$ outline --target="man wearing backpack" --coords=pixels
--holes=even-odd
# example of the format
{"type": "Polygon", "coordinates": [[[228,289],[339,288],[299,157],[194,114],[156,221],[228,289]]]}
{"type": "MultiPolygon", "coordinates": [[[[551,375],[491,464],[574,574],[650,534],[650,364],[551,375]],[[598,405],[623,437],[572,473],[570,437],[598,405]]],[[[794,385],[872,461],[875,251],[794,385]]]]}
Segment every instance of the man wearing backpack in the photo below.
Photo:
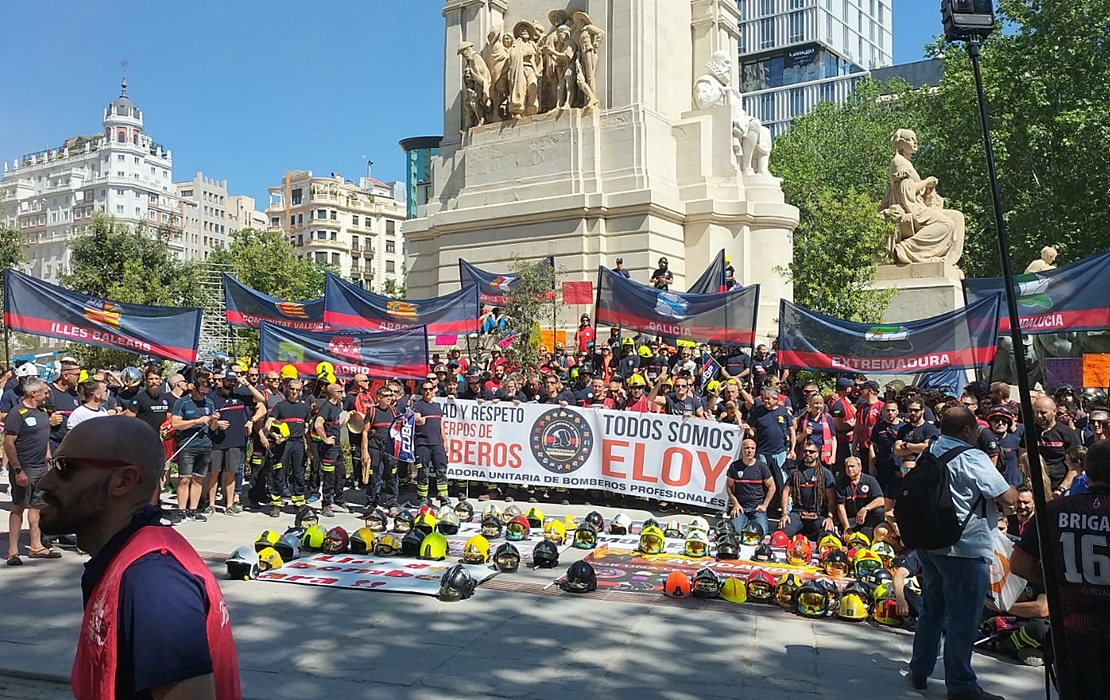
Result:
{"type": "Polygon", "coordinates": [[[941,420],[941,436],[920,456],[916,468],[904,477],[895,496],[899,528],[907,545],[916,548],[922,567],[922,608],[915,634],[910,670],[911,685],[923,690],[936,662],[942,631],[945,635],[944,663],[947,697],[952,700],[1002,700],[980,688],[971,665],[971,655],[989,584],[988,564],[993,558],[992,530],[999,518],[994,502],[1011,507],[1017,503],[1017,491],[1008,484],[984,452],[973,447],[980,431],[974,414],[965,407],[956,406],[946,411],[941,420]]]}

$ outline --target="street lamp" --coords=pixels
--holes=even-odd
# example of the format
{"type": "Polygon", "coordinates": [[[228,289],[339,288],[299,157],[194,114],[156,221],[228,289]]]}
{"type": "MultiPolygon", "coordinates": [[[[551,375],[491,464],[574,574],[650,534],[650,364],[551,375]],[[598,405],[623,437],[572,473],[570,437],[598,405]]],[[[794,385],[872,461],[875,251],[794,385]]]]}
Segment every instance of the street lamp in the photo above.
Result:
{"type": "MultiPolygon", "coordinates": [[[[946,41],[962,42],[966,45],[971,62],[976,86],[978,106],[996,224],[1012,343],[1014,348],[1022,348],[1022,339],[1014,278],[989,127],[989,120],[980,67],[980,47],[995,28],[993,0],[941,0],[942,21],[946,41]]],[[[1055,553],[1056,548],[1049,523],[1042,462],[1034,430],[1036,425],[1031,398],[1029,377],[1024,352],[1014,352],[1023,422],[1027,427],[1025,442],[1035,503],[1035,512],[1039,514],[1035,519],[1045,591],[1048,604],[1058,694],[1062,700],[1076,700],[1072,685],[1071,668],[1065,637],[1063,608],[1058,583],[1055,553]]]]}

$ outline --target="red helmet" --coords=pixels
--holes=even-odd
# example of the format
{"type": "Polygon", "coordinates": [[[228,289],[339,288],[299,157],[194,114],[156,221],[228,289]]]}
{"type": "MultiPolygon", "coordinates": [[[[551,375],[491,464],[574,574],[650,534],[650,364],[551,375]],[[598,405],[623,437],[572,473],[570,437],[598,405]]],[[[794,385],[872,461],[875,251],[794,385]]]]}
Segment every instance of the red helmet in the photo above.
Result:
{"type": "Polygon", "coordinates": [[[530,525],[527,519],[522,515],[517,515],[510,519],[505,525],[505,539],[511,541],[521,541],[529,539],[530,535],[530,525]]]}
{"type": "Polygon", "coordinates": [[[776,584],[775,580],[772,575],[761,568],[757,568],[748,575],[746,582],[748,590],[748,596],[750,600],[767,603],[773,601],[776,584]]]}
{"type": "Polygon", "coordinates": [[[348,551],[349,537],[345,529],[339,526],[329,529],[326,535],[323,545],[323,551],[327,553],[343,553],[348,551]]]}
{"type": "Polygon", "coordinates": [[[770,541],[771,546],[777,548],[785,548],[789,546],[790,540],[784,531],[780,529],[772,533],[770,541]]]}
{"type": "Polygon", "coordinates": [[[791,540],[786,554],[788,563],[794,565],[810,565],[812,558],[812,545],[804,535],[798,534],[791,540]]]}
{"type": "Polygon", "coordinates": [[[417,515],[429,514],[436,518],[437,514],[436,510],[430,505],[424,505],[418,510],[417,515]]]}

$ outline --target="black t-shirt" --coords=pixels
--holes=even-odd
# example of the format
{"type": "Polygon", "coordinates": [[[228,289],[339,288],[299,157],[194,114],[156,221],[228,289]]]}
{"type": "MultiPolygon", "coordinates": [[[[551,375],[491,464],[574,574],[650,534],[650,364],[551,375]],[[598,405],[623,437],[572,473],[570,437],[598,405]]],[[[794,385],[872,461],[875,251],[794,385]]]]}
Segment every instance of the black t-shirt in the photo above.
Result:
{"type": "Polygon", "coordinates": [[[136,416],[140,420],[151,426],[155,431],[159,430],[169,415],[172,405],[176,400],[171,394],[161,393],[156,397],[151,395],[146,388],[136,394],[127,406],[136,416]]]}
{"type": "Polygon", "coordinates": [[[863,473],[858,484],[853,484],[846,477],[836,484],[836,502],[845,506],[846,513],[849,519],[853,519],[860,509],[878,497],[882,497],[883,493],[878,481],[869,474],[863,473]]]}
{"type": "Polygon", "coordinates": [[[310,406],[303,401],[291,402],[284,398],[274,406],[270,413],[275,422],[281,422],[288,426],[289,430],[288,439],[303,439],[305,435],[305,424],[310,420],[310,406]]]}
{"type": "Polygon", "coordinates": [[[340,419],[342,410],[340,404],[334,404],[329,401],[321,399],[317,403],[317,419],[322,418],[324,422],[324,432],[326,436],[335,438],[337,442],[340,436],[341,426],[340,419]]]}
{"type": "Polygon", "coordinates": [[[60,424],[50,428],[50,441],[53,446],[58,446],[68,432],[67,422],[70,415],[81,403],[76,390],[68,390],[64,391],[57,389],[52,382],[48,387],[48,393],[44,407],[50,416],[57,412],[63,416],[60,424]]]}
{"type": "Polygon", "coordinates": [[[727,472],[727,477],[735,482],[733,489],[734,495],[744,510],[754,509],[762,503],[767,491],[765,480],[772,477],[770,470],[763,458],[757,455],[753,464],[745,465],[742,460],[737,460],[732,463],[727,472]]]}
{"type": "Polygon", "coordinates": [[[537,398],[537,403],[554,404],[559,404],[560,402],[564,402],[568,405],[576,405],[576,400],[575,396],[569,389],[563,389],[553,398],[549,397],[546,391],[537,398]]]}
{"type": "Polygon", "coordinates": [[[518,401],[525,402],[529,399],[522,391],[518,390],[515,394],[511,395],[506,392],[504,388],[501,388],[494,396],[495,399],[499,400],[518,401]]]}
{"type": "Polygon", "coordinates": [[[674,394],[670,394],[665,397],[666,401],[666,405],[664,409],[665,414],[676,416],[682,416],[688,413],[692,415],[696,415],[697,410],[702,407],[702,403],[699,398],[689,394],[683,399],[677,399],[674,394]]]}
{"type": "MultiPolygon", "coordinates": [[[[788,483],[793,491],[792,496],[800,511],[811,513],[815,511],[816,468],[799,467],[789,478],[788,483]]],[[[834,476],[827,467],[822,467],[825,488],[833,488],[835,484],[834,476]]],[[[831,512],[830,504],[825,503],[826,507],[831,512]]]]}
{"type": "Polygon", "coordinates": [[[940,432],[933,424],[926,422],[919,426],[914,426],[907,422],[900,427],[897,434],[897,439],[909,444],[918,444],[925,443],[940,437],[940,432]]]}
{"type": "Polygon", "coordinates": [[[492,400],[495,394],[481,384],[477,385],[477,390],[473,389],[470,384],[462,383],[456,393],[456,398],[460,399],[479,400],[492,400]]]}
{"type": "Polygon", "coordinates": [[[760,404],[754,407],[749,417],[749,423],[755,427],[758,452],[773,454],[789,451],[789,432],[793,422],[789,412],[785,407],[779,406],[772,411],[760,404]]]}
{"type": "Polygon", "coordinates": [[[655,288],[663,290],[669,290],[670,283],[673,283],[673,274],[669,268],[657,268],[652,275],[652,283],[655,288]]]}
{"type": "Polygon", "coordinates": [[[212,401],[216,411],[220,413],[220,420],[229,422],[229,427],[224,430],[217,430],[212,432],[213,449],[242,448],[246,446],[246,436],[245,431],[246,423],[249,418],[248,411],[254,411],[253,396],[246,387],[235,387],[226,397],[222,390],[210,393],[209,397],[212,401]]]}
{"type": "Polygon", "coordinates": [[[916,551],[911,551],[906,554],[895,558],[892,564],[892,569],[896,570],[900,568],[906,569],[909,577],[919,576],[924,571],[919,558],[916,551]]]}
{"type": "Polygon", "coordinates": [[[6,417],[4,428],[5,434],[17,436],[15,443],[16,454],[21,466],[28,469],[43,469],[46,465],[46,454],[51,433],[48,414],[42,408],[32,409],[21,404],[11,410],[6,417]]]}
{"type": "Polygon", "coordinates": [[[890,424],[881,418],[871,430],[871,444],[875,451],[877,466],[890,471],[897,466],[898,461],[893,452],[895,442],[899,431],[903,424],[900,420],[890,424]]]}
{"type": "Polygon", "coordinates": [[[1067,448],[1082,444],[1078,435],[1073,429],[1057,422],[1052,429],[1039,432],[1038,443],[1041,456],[1044,460],[1053,488],[1059,486],[1067,472],[1064,456],[1067,448]]]}
{"type": "Polygon", "coordinates": [[[376,441],[387,443],[391,440],[390,430],[393,423],[399,415],[397,411],[392,407],[383,409],[377,405],[367,411],[367,427],[370,432],[368,437],[376,441]]]}
{"type": "Polygon", "coordinates": [[[415,445],[436,445],[443,444],[442,433],[442,407],[434,402],[427,402],[420,399],[414,399],[411,406],[413,412],[422,416],[425,420],[424,425],[415,424],[415,445]]]}

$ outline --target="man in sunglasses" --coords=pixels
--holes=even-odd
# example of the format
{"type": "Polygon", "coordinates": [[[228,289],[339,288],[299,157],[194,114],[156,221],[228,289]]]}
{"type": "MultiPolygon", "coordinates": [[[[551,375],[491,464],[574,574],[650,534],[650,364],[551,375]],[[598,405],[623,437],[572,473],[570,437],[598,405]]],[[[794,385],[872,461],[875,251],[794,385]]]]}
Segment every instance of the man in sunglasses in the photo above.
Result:
{"type": "Polygon", "coordinates": [[[444,428],[442,407],[433,400],[437,389],[436,383],[426,380],[421,385],[421,397],[412,400],[410,409],[414,412],[417,506],[429,505],[429,478],[435,478],[437,496],[440,505],[448,505],[450,501],[448,495],[446,441],[444,428]]]}
{"type": "Polygon", "coordinates": [[[80,381],[81,368],[79,363],[73,358],[65,357],[60,362],[61,369],[58,376],[52,384],[48,386],[48,392],[44,406],[48,414],[51,428],[50,443],[52,449],[56,449],[68,431],[67,422],[69,417],[82,403],[76,389],[80,381]]]}
{"type": "Polygon", "coordinates": [[[9,514],[9,544],[6,562],[10,567],[24,563],[19,555],[19,539],[23,522],[23,513],[27,512],[30,534],[30,557],[35,558],[59,558],[60,552],[44,546],[39,528],[40,508],[45,505],[38,485],[47,470],[47,460],[50,455],[49,437],[51,430],[47,413],[42,407],[46,399],[48,386],[46,382],[37,378],[24,380],[22,401],[6,415],[3,448],[8,461],[8,469],[12,498],[12,508],[9,514]]]}
{"type": "Polygon", "coordinates": [[[55,455],[53,466],[39,482],[45,500],[41,520],[45,533],[76,533],[78,546],[91,555],[81,581],[85,609],[71,680],[76,697],[174,697],[207,698],[241,697],[237,658],[227,608],[215,578],[189,543],[170,528],[159,525],[160,510],[149,504],[157,489],[165,458],[156,431],[135,418],[113,416],[82,423],[70,431],[55,455]]]}

